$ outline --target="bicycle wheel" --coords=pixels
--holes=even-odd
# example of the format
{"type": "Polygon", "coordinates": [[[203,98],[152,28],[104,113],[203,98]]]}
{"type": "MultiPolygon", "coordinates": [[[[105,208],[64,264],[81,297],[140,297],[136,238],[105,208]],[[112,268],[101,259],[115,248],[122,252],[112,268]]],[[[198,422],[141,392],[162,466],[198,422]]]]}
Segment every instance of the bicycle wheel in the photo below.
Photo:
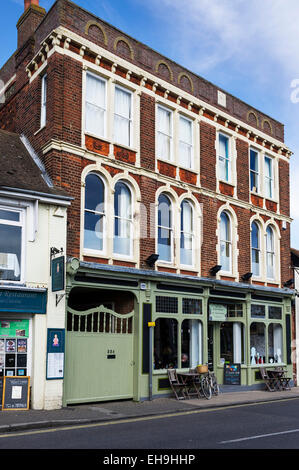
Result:
{"type": "Polygon", "coordinates": [[[212,390],[210,385],[209,378],[207,377],[203,377],[201,381],[201,388],[202,392],[206,399],[211,399],[212,395],[212,390]]]}
{"type": "Polygon", "coordinates": [[[219,395],[219,385],[218,385],[216,377],[213,374],[211,378],[212,393],[215,395],[219,395]]]}

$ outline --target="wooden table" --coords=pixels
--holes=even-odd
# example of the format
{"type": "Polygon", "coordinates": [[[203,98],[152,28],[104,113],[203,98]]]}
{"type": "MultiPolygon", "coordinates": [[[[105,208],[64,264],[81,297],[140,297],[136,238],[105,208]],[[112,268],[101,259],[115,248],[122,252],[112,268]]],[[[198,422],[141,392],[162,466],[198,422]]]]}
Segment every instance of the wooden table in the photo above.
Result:
{"type": "Polygon", "coordinates": [[[191,396],[197,396],[199,399],[200,397],[199,384],[199,380],[200,374],[199,374],[195,372],[177,372],[177,375],[184,385],[186,385],[187,393],[188,397],[191,396]]]}
{"type": "Polygon", "coordinates": [[[282,368],[278,368],[270,369],[269,367],[268,371],[269,377],[273,378],[275,380],[274,385],[277,391],[278,390],[285,390],[290,389],[289,382],[291,379],[286,377],[285,375],[286,371],[282,368]]]}

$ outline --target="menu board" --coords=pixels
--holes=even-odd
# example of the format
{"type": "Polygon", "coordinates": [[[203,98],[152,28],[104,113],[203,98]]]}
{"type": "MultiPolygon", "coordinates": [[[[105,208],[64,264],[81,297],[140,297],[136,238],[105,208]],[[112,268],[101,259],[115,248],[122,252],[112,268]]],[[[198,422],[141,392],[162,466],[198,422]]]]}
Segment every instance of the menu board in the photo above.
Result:
{"type": "Polygon", "coordinates": [[[224,366],[224,384],[227,385],[241,385],[241,365],[238,363],[234,364],[232,363],[228,363],[230,364],[225,363],[224,366]]]}
{"type": "Polygon", "coordinates": [[[4,382],[3,389],[4,387],[2,405],[2,410],[9,410],[13,409],[24,410],[29,410],[30,381],[30,377],[8,377],[4,377],[4,382]]]}

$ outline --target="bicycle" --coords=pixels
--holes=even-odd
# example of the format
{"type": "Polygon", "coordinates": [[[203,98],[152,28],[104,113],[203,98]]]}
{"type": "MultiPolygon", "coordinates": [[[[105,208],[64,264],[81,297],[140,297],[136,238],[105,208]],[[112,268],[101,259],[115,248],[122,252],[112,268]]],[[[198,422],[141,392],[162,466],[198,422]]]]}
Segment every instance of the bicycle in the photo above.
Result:
{"type": "Polygon", "coordinates": [[[212,395],[216,395],[215,396],[219,395],[220,392],[219,387],[217,380],[217,379],[214,372],[208,371],[207,375],[210,386],[212,393],[212,395]]]}

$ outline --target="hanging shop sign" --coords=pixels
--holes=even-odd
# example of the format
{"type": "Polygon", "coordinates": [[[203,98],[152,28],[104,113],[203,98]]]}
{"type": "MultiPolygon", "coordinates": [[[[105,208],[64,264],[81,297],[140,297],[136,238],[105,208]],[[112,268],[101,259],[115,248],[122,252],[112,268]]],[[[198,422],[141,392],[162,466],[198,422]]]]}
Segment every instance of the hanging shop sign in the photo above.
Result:
{"type": "Polygon", "coordinates": [[[47,290],[40,291],[28,290],[0,289],[0,290],[0,312],[12,312],[44,314],[46,313],[47,297],[47,290]]]}
{"type": "Polygon", "coordinates": [[[66,257],[62,256],[51,260],[52,266],[51,265],[52,282],[52,292],[54,292],[61,291],[65,289],[65,258],[66,257]]]}
{"type": "Polygon", "coordinates": [[[222,322],[226,320],[227,316],[227,305],[217,304],[210,304],[209,309],[209,320],[212,321],[217,321],[222,322]]]}
{"type": "Polygon", "coordinates": [[[228,364],[224,364],[224,384],[227,385],[241,385],[241,366],[239,363],[233,364],[234,363],[230,363],[228,364]]]}
{"type": "Polygon", "coordinates": [[[65,342],[65,329],[59,329],[49,328],[47,336],[47,372],[46,376],[47,380],[58,379],[64,379],[64,364],[65,342]]]}
{"type": "Polygon", "coordinates": [[[21,410],[29,410],[30,386],[30,377],[4,377],[3,389],[2,410],[10,410],[14,409],[21,410]]]}

